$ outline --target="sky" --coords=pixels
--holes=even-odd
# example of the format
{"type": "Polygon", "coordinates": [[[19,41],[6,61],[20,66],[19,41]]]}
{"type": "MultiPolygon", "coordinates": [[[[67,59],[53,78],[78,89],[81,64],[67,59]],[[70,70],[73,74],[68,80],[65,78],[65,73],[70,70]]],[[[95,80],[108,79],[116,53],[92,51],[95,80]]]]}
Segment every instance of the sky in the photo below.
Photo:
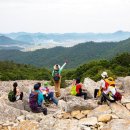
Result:
{"type": "Polygon", "coordinates": [[[126,31],[130,31],[130,0],[0,0],[0,33],[21,32],[29,32],[36,33],[34,32],[53,33],[68,33],[72,32],[83,33],[87,32],[102,33],[107,33],[114,32],[119,30],[126,31]]]}

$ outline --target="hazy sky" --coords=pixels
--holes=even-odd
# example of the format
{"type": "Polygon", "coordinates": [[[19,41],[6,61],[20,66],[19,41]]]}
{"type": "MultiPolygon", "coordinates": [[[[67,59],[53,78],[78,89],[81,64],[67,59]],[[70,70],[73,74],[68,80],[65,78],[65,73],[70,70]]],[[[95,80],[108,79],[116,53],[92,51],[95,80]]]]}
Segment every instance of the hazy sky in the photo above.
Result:
{"type": "Polygon", "coordinates": [[[58,32],[56,33],[75,32],[114,32],[118,30],[130,31],[130,0],[0,0],[0,31],[1,33],[10,32],[18,32],[22,31],[27,32],[40,32],[51,33],[58,32]]]}

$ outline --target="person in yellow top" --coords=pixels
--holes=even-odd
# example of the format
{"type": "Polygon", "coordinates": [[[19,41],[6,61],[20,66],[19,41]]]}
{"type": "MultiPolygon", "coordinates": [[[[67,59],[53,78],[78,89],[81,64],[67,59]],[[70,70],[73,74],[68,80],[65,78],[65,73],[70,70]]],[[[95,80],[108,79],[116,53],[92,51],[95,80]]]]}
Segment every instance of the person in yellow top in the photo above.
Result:
{"type": "Polygon", "coordinates": [[[60,65],[56,64],[57,65],[54,65],[52,73],[53,80],[55,87],[55,89],[56,97],[60,97],[61,93],[60,95],[60,91],[61,77],[61,73],[66,64],[66,61],[62,66],[61,68],[60,65]]]}

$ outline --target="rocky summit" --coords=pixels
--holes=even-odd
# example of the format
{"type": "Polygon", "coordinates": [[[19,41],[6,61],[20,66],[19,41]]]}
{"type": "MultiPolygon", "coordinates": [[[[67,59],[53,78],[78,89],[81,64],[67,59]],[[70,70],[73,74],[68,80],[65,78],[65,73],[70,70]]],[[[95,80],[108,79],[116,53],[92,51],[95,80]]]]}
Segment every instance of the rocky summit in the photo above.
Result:
{"type": "MultiPolygon", "coordinates": [[[[94,90],[98,84],[89,78],[85,78],[84,82],[84,86],[87,88],[88,98],[89,99],[85,100],[81,97],[71,96],[70,93],[71,86],[65,87],[67,88],[61,89],[61,98],[57,100],[59,100],[58,106],[55,106],[55,104],[49,104],[49,106],[47,106],[48,111],[48,115],[46,116],[41,113],[32,113],[30,110],[28,103],[28,99],[30,90],[32,89],[34,84],[38,82],[44,83],[46,81],[22,80],[17,81],[19,89],[24,92],[24,96],[23,101],[10,102],[8,99],[8,95],[9,91],[13,88],[13,85],[14,81],[0,81],[0,130],[130,130],[130,76],[126,76],[128,77],[121,77],[117,78],[116,83],[117,88],[119,92],[123,95],[121,102],[109,103],[101,105],[97,105],[97,100],[94,100],[93,97],[94,90]]],[[[54,90],[54,86],[50,86],[50,89],[54,90]]]]}

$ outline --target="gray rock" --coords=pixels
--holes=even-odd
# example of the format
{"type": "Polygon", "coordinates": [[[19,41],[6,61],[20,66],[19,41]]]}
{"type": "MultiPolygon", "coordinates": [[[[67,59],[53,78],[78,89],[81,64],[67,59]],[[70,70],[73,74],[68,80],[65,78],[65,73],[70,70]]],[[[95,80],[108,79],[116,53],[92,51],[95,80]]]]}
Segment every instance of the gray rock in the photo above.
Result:
{"type": "Polygon", "coordinates": [[[130,76],[128,76],[124,78],[123,87],[126,95],[127,93],[129,96],[130,92],[130,76]]]}
{"type": "Polygon", "coordinates": [[[122,119],[115,119],[111,121],[100,130],[130,130],[130,120],[122,119]]]}
{"type": "Polygon", "coordinates": [[[87,90],[87,96],[91,98],[92,98],[94,94],[94,90],[97,86],[98,84],[94,81],[89,78],[85,78],[84,81],[83,86],[84,84],[84,86],[87,90]]]}
{"type": "Polygon", "coordinates": [[[25,120],[25,117],[26,116],[22,115],[18,117],[17,118],[18,121],[22,121],[25,120]]]}
{"type": "Polygon", "coordinates": [[[119,104],[115,103],[111,103],[113,104],[110,104],[110,108],[111,108],[113,113],[117,115],[119,118],[126,119],[130,119],[130,114],[129,110],[125,109],[127,108],[125,107],[121,104],[117,103],[119,104]]]}
{"type": "Polygon", "coordinates": [[[82,125],[93,126],[97,124],[97,118],[95,117],[91,117],[89,118],[84,118],[79,120],[79,125],[82,125]]]}
{"type": "Polygon", "coordinates": [[[85,100],[82,98],[74,96],[68,96],[68,98],[67,96],[65,100],[68,102],[62,101],[63,102],[59,101],[58,105],[60,109],[65,110],[67,112],[71,112],[75,110],[88,110],[86,109],[91,110],[97,107],[97,104],[93,101],[95,100],[89,99],[90,100],[85,100]]]}
{"type": "Polygon", "coordinates": [[[8,99],[6,102],[7,105],[18,109],[20,110],[24,110],[24,105],[22,101],[20,100],[14,102],[10,102],[8,99]]]}
{"type": "Polygon", "coordinates": [[[3,122],[8,121],[14,121],[17,117],[21,115],[21,111],[20,110],[10,106],[8,106],[7,103],[6,105],[4,100],[0,100],[0,117],[1,115],[0,121],[5,121],[3,122]]]}
{"type": "Polygon", "coordinates": [[[99,106],[93,110],[88,113],[87,117],[98,117],[99,115],[106,114],[110,114],[111,112],[111,110],[109,106],[107,105],[101,105],[99,106]]]}

